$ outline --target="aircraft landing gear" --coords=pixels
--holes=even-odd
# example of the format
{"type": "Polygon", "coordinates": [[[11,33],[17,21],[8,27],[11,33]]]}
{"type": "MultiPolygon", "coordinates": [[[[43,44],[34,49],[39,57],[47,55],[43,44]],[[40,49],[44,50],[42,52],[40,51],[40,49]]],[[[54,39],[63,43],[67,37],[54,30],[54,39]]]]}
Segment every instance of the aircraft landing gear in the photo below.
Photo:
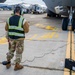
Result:
{"type": "Polygon", "coordinates": [[[62,23],[62,30],[66,31],[67,30],[68,22],[68,18],[63,18],[62,23]]]}
{"type": "Polygon", "coordinates": [[[73,12],[73,7],[68,8],[71,9],[67,12],[69,13],[69,18],[64,18],[62,22],[62,30],[69,30],[70,31],[74,30],[74,25],[75,23],[73,17],[74,10],[73,12]]]}
{"type": "Polygon", "coordinates": [[[75,31],[75,18],[73,18],[72,26],[72,30],[75,31]]]}

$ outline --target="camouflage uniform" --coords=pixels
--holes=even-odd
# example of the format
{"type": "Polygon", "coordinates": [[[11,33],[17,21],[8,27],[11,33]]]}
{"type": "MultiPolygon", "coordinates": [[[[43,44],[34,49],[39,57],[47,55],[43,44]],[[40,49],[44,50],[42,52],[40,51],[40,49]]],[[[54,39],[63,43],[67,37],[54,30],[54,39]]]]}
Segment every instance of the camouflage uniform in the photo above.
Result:
{"type": "Polygon", "coordinates": [[[23,50],[24,44],[24,40],[21,40],[9,39],[9,52],[7,54],[7,59],[11,60],[13,58],[15,50],[16,52],[16,56],[15,63],[20,63],[22,59],[22,55],[24,48],[23,50]]]}

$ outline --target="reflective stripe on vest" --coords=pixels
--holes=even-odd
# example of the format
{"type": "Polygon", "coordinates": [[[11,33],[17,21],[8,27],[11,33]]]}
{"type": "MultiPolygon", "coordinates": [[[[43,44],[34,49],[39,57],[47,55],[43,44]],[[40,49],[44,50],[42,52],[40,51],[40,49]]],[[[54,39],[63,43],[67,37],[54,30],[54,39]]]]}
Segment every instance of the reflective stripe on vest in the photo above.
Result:
{"type": "Polygon", "coordinates": [[[25,37],[25,34],[24,33],[20,33],[19,31],[25,32],[24,31],[22,27],[24,17],[23,19],[22,15],[19,20],[18,26],[10,25],[9,23],[9,19],[8,19],[9,31],[8,33],[9,37],[11,36],[24,37],[25,37]],[[18,30],[18,32],[17,32],[15,31],[14,33],[14,30],[18,30]],[[10,31],[11,30],[13,31],[10,31]]]}
{"type": "Polygon", "coordinates": [[[23,28],[22,28],[15,26],[9,26],[9,29],[12,29],[24,31],[23,28]]]}
{"type": "Polygon", "coordinates": [[[23,34],[22,34],[14,32],[10,33],[12,32],[9,32],[9,35],[15,36],[19,36],[23,37],[25,35],[23,34]]]}

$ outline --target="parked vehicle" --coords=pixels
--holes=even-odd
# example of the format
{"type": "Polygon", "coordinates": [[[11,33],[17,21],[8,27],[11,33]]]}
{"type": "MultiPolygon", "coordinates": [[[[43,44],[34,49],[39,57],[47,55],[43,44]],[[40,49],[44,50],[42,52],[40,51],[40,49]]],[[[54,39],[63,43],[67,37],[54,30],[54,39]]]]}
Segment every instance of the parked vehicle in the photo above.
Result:
{"type": "Polygon", "coordinates": [[[30,4],[22,3],[24,4],[20,4],[20,5],[22,8],[25,14],[26,13],[30,13],[31,11],[30,12],[31,8],[31,4],[30,4]]]}
{"type": "Polygon", "coordinates": [[[1,7],[0,8],[2,8],[4,10],[12,10],[12,7],[10,6],[3,6],[1,7]]]}
{"type": "Polygon", "coordinates": [[[40,14],[44,13],[46,11],[46,7],[42,7],[44,6],[38,4],[34,4],[33,6],[32,4],[32,9],[33,15],[35,13],[40,14]]]}

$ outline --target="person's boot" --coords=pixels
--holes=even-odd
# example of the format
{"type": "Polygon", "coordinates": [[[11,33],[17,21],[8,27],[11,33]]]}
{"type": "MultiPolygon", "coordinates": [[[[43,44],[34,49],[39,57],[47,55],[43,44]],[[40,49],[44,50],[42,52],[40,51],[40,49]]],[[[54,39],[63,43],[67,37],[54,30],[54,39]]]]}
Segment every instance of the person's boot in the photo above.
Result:
{"type": "Polygon", "coordinates": [[[8,70],[11,66],[11,61],[7,61],[8,63],[7,65],[6,63],[6,67],[8,70]]]}
{"type": "Polygon", "coordinates": [[[17,70],[23,69],[23,66],[18,63],[16,63],[14,68],[15,72],[17,70]]]}

